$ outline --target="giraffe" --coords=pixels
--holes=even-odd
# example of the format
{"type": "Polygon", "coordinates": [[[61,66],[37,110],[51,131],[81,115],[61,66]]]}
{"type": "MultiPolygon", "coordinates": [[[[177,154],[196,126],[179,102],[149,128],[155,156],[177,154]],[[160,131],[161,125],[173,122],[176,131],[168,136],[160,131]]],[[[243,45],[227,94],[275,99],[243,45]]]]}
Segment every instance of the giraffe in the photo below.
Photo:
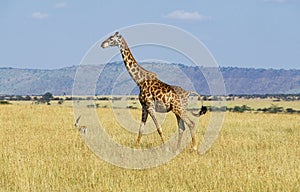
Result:
{"type": "MultiPolygon", "coordinates": [[[[169,85],[159,80],[157,76],[154,72],[148,71],[138,64],[131,52],[125,40],[119,32],[117,32],[102,42],[101,46],[102,48],[113,47],[115,46],[119,48],[126,68],[132,78],[139,88],[140,91],[139,96],[139,100],[142,107],[142,115],[138,133],[137,144],[139,145],[148,116],[150,115],[156,127],[157,131],[160,136],[163,143],[165,142],[165,139],[162,130],[161,126],[158,122],[156,116],[156,112],[160,112],[165,113],[172,111],[175,115],[177,119],[178,129],[178,138],[177,149],[179,149],[183,133],[185,130],[185,123],[187,124],[190,130],[192,141],[192,148],[197,151],[197,147],[195,135],[195,125],[193,121],[188,117],[186,108],[188,103],[188,98],[190,94],[195,94],[201,99],[200,95],[197,92],[187,91],[182,88],[178,86],[169,85]]],[[[207,109],[203,104],[202,99],[202,105],[201,109],[199,113],[192,113],[193,115],[198,117],[206,113],[207,109]]]]}

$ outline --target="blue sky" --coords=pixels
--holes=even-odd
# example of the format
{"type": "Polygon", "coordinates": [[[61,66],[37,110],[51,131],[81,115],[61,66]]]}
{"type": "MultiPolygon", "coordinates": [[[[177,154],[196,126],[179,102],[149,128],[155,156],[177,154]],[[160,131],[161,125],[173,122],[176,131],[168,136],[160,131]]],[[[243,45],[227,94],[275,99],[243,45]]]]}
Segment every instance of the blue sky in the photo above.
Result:
{"type": "MultiPolygon", "coordinates": [[[[88,49],[98,40],[116,30],[131,25],[145,23],[159,23],[173,25],[191,33],[204,43],[213,55],[220,66],[289,69],[300,69],[300,0],[237,0],[219,1],[215,0],[207,1],[191,0],[187,1],[177,0],[157,0],[149,1],[135,0],[123,1],[119,0],[99,1],[48,1],[34,0],[20,1],[1,1],[0,12],[0,50],[1,54],[0,61],[0,67],[36,68],[45,69],[51,69],[69,66],[78,65],[88,49]]],[[[143,59],[143,54],[138,56],[143,59]]]]}

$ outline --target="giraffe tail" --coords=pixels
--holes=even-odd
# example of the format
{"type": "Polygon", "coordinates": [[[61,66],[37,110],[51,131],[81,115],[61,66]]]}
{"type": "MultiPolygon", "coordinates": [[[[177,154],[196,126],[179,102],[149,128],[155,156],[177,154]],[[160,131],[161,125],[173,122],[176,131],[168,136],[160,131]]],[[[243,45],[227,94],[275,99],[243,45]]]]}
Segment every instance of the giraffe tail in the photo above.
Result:
{"type": "Polygon", "coordinates": [[[194,111],[191,112],[192,114],[193,115],[197,117],[198,117],[205,114],[207,111],[207,107],[203,105],[203,100],[200,95],[196,92],[191,91],[190,94],[190,95],[193,94],[198,96],[198,100],[199,98],[201,102],[201,109],[198,113],[192,112],[194,111]]]}

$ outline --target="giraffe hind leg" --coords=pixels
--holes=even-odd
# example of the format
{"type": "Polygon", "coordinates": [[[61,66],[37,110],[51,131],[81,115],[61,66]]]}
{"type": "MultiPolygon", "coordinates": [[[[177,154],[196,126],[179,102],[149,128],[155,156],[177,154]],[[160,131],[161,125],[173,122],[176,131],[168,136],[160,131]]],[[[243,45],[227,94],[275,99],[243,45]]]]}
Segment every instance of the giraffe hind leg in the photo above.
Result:
{"type": "Polygon", "coordinates": [[[189,127],[192,140],[192,144],[193,150],[197,151],[195,150],[197,150],[197,145],[195,135],[195,127],[194,122],[190,120],[190,118],[185,114],[187,113],[182,113],[184,114],[179,117],[189,126],[187,127],[189,127]]]}

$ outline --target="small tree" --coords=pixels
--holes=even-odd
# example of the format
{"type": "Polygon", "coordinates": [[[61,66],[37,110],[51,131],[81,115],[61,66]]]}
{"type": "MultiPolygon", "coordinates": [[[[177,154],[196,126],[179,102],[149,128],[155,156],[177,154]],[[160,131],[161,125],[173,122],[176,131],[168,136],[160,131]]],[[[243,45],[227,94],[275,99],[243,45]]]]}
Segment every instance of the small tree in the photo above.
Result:
{"type": "Polygon", "coordinates": [[[26,101],[30,101],[31,99],[31,98],[28,94],[25,98],[26,101]]]}
{"type": "Polygon", "coordinates": [[[46,93],[42,96],[42,100],[48,104],[50,104],[50,102],[53,98],[53,97],[52,93],[48,92],[46,93]]]}

